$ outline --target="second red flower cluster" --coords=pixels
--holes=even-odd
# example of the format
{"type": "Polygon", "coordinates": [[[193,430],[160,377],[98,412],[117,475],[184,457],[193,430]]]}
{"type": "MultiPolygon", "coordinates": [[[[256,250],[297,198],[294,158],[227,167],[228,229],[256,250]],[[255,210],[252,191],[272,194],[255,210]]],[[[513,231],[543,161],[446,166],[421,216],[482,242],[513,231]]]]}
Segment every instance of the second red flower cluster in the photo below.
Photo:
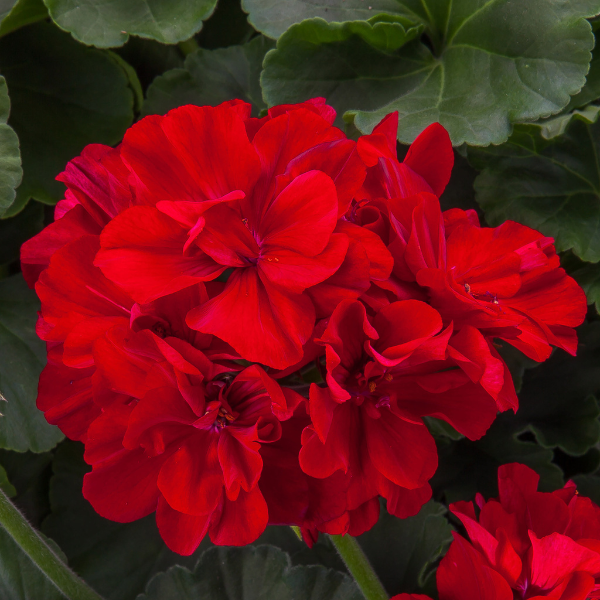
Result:
{"type": "Polygon", "coordinates": [[[191,554],[207,532],[215,544],[241,545],[254,541],[268,524],[298,525],[310,544],[320,532],[361,534],[377,521],[381,495],[391,513],[400,517],[416,514],[432,493],[428,482],[437,468],[436,447],[422,417],[440,418],[472,440],[482,437],[499,411],[518,408],[511,376],[495,345],[506,342],[538,362],[547,359],[553,345],[575,354],[577,341],[574,329],[586,314],[585,294],[560,266],[551,238],[511,221],[494,229],[481,227],[474,211],[441,211],[439,198],[450,178],[454,155],[446,130],[434,123],[416,139],[402,163],[396,156],[397,114],[388,115],[371,133],[354,142],[332,125],[336,113],[319,98],[302,104],[273,107],[264,118],[250,118],[250,105],[237,100],[214,107],[183,106],[163,116],[146,117],[129,129],[120,147],[88,146],[58,178],[68,186],[65,198],[56,206],[56,221],[22,247],[22,271],[42,302],[37,331],[48,347],[48,363],[41,376],[38,406],[68,437],[85,442],[85,459],[93,468],[85,477],[83,493],[100,515],[124,523],[154,512],[163,539],[176,553],[191,554]]]}

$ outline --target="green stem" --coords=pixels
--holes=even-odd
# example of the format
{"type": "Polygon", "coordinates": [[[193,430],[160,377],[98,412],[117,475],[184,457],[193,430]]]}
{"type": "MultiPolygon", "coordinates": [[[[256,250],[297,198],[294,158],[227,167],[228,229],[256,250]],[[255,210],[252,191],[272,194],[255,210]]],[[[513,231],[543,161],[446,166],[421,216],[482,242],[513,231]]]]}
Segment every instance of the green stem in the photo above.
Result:
{"type": "Polygon", "coordinates": [[[9,500],[2,490],[0,490],[0,524],[33,562],[69,600],[102,600],[102,598],[69,568],[9,500]]]}
{"type": "Polygon", "coordinates": [[[350,573],[356,581],[366,600],[388,600],[389,597],[366,556],[355,538],[347,534],[343,536],[335,535],[329,536],[350,573]]]}
{"type": "Polygon", "coordinates": [[[185,56],[189,55],[200,47],[198,43],[194,37],[188,39],[178,43],[178,47],[183,54],[185,56]]]}

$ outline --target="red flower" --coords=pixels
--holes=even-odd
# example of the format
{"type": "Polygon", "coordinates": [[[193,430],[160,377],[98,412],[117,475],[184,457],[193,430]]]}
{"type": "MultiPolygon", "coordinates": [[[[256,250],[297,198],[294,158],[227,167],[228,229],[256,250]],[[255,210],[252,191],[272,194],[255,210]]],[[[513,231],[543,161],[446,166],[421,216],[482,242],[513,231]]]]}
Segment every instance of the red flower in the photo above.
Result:
{"type": "Polygon", "coordinates": [[[426,290],[428,302],[440,311],[445,323],[453,322],[455,329],[471,326],[480,330],[485,336],[503,339],[531,358],[540,361],[548,359],[553,344],[575,355],[577,339],[573,328],[583,322],[587,308],[584,291],[561,268],[551,239],[525,226],[509,221],[494,229],[480,227],[474,211],[451,210],[442,215],[437,198],[429,194],[417,194],[409,199],[389,199],[390,217],[395,236],[389,246],[395,261],[394,274],[401,281],[414,282],[426,290]]]}
{"type": "MultiPolygon", "coordinates": [[[[588,308],[584,292],[561,268],[551,239],[525,226],[509,221],[496,228],[481,228],[475,211],[449,210],[442,215],[438,198],[448,181],[453,162],[452,149],[446,131],[438,124],[430,125],[413,143],[403,163],[398,162],[395,151],[396,116],[388,115],[369,136],[363,136],[358,143],[358,151],[369,168],[361,193],[365,200],[354,205],[350,218],[365,227],[378,231],[394,257],[393,275],[389,280],[376,283],[395,299],[417,298],[426,301],[439,311],[447,325],[452,321],[455,332],[467,325],[478,328],[485,337],[505,339],[535,361],[548,359],[553,344],[575,355],[577,339],[573,328],[582,323],[588,308]]],[[[364,300],[376,304],[379,292],[372,290],[364,300]]]]}
{"type": "Polygon", "coordinates": [[[500,497],[486,502],[479,494],[476,499],[480,511],[477,519],[473,503],[459,502],[450,506],[451,510],[463,523],[471,540],[470,544],[457,533],[451,548],[438,569],[437,580],[441,600],[458,600],[531,598],[546,597],[580,600],[600,596],[600,508],[589,499],[577,495],[573,482],[567,483],[564,488],[551,493],[537,492],[539,476],[526,466],[514,463],[499,467],[498,478],[500,497]]]}
{"type": "Polygon", "coordinates": [[[356,297],[368,287],[371,269],[375,277],[387,278],[392,266],[390,255],[376,236],[357,235],[335,226],[364,178],[364,167],[352,142],[319,113],[319,103],[274,110],[259,125],[249,117],[249,106],[242,103],[227,103],[216,108],[188,106],[173,110],[166,117],[149,117],[134,125],[126,134],[119,152],[130,170],[129,179],[137,204],[115,217],[101,232],[101,248],[95,262],[109,279],[129,292],[134,300],[144,304],[197,282],[213,280],[227,269],[232,269],[223,292],[188,315],[188,323],[194,328],[225,340],[247,359],[282,368],[298,362],[315,324],[316,311],[324,312],[343,297],[356,297]]]}
{"type": "MultiPolygon", "coordinates": [[[[481,437],[495,418],[498,407],[493,397],[478,383],[472,382],[469,372],[477,368],[474,362],[462,371],[464,360],[454,360],[448,346],[452,328],[443,329],[441,317],[435,309],[420,301],[410,300],[389,304],[370,320],[363,304],[357,301],[343,301],[335,310],[324,333],[317,341],[326,348],[327,388],[312,384],[310,391],[310,413],[312,424],[303,432],[300,465],[305,472],[313,477],[328,477],[339,470],[351,475],[348,493],[348,513],[345,518],[320,529],[332,533],[349,531],[358,534],[373,525],[378,514],[377,494],[388,499],[388,511],[402,518],[414,514],[432,496],[428,483],[437,466],[437,455],[434,441],[420,418],[426,415],[442,418],[473,439],[481,437]]],[[[511,380],[501,363],[500,386],[496,391],[499,398],[515,396],[511,380]],[[512,393],[501,393],[506,386],[512,393]]],[[[464,340],[464,353],[469,354],[471,340],[464,340]]],[[[502,410],[507,407],[499,400],[502,410]]],[[[475,381],[482,377],[478,371],[475,381]]]]}
{"type": "Polygon", "coordinates": [[[84,495],[101,515],[119,522],[133,521],[155,511],[160,533],[169,547],[180,554],[191,554],[207,532],[215,544],[242,545],[250,543],[262,533],[268,521],[268,509],[259,485],[263,464],[260,445],[278,440],[281,435],[281,426],[275,414],[289,415],[301,398],[289,390],[284,391],[257,366],[251,366],[234,379],[226,377],[196,387],[192,403],[175,387],[154,388],[135,404],[116,404],[105,410],[89,429],[85,457],[94,468],[84,479],[84,495]]]}

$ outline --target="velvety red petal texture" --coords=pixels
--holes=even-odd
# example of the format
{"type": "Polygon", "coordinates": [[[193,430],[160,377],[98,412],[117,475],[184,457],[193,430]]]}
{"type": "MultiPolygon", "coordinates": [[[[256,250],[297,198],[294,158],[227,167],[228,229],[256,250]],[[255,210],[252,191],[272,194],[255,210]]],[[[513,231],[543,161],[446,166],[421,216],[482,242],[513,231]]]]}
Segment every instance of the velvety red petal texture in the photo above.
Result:
{"type": "Polygon", "coordinates": [[[455,539],[438,569],[437,578],[440,600],[452,600],[460,598],[539,598],[546,597],[577,600],[586,600],[591,594],[595,598],[600,588],[600,508],[588,499],[577,495],[573,482],[567,483],[564,488],[550,493],[537,492],[539,476],[527,466],[515,463],[501,466],[498,472],[500,498],[487,501],[477,496],[478,516],[473,503],[461,502],[450,505],[451,511],[463,522],[471,543],[455,533],[455,539]],[[579,514],[585,514],[588,529],[585,533],[579,529],[579,514]]]}
{"type": "MultiPolygon", "coordinates": [[[[579,285],[562,270],[552,239],[512,221],[495,228],[481,227],[475,211],[441,210],[439,198],[450,179],[454,156],[448,133],[436,122],[419,134],[401,163],[397,157],[398,113],[393,113],[355,143],[334,125],[335,112],[322,97],[270,108],[262,118],[251,118],[251,104],[235,99],[214,107],[189,105],[138,120],[116,148],[90,144],[57,178],[66,185],[65,198],[56,205],[55,221],[21,247],[22,273],[42,301],[36,331],[47,344],[48,362],[40,378],[37,407],[70,438],[83,442],[91,471],[84,477],[83,494],[100,515],[122,523],[155,513],[159,532],[171,550],[189,556],[207,535],[218,545],[244,545],[257,539],[268,524],[298,526],[309,546],[323,533],[361,535],[377,522],[383,497],[389,513],[403,519],[416,514],[432,496],[430,481],[438,466],[437,447],[423,417],[442,419],[471,440],[481,438],[499,413],[519,406],[509,369],[496,349],[500,339],[535,360],[546,360],[555,346],[575,354],[578,340],[574,329],[586,315],[586,298],[579,285]]],[[[456,539],[438,571],[441,598],[512,598],[512,593],[576,600],[599,591],[600,524],[596,505],[576,495],[572,484],[550,495],[537,492],[537,478],[526,466],[506,465],[499,470],[500,500],[481,501],[479,514],[467,502],[451,506],[472,540],[456,539]]]]}

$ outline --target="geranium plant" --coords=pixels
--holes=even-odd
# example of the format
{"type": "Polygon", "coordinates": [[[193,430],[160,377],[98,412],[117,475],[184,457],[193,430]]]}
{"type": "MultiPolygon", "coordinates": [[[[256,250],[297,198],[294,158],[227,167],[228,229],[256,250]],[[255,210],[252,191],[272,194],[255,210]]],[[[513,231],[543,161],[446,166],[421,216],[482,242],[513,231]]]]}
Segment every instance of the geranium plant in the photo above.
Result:
{"type": "Polygon", "coordinates": [[[0,598],[135,599],[201,599],[498,600],[550,598],[576,600],[600,597],[600,411],[595,395],[599,390],[600,186],[597,71],[592,52],[600,1],[452,2],[328,0],[323,7],[300,1],[177,0],[157,7],[132,0],[113,6],[68,0],[16,1],[0,10],[0,207],[3,212],[0,284],[0,397],[6,401],[0,423],[0,598]]]}

